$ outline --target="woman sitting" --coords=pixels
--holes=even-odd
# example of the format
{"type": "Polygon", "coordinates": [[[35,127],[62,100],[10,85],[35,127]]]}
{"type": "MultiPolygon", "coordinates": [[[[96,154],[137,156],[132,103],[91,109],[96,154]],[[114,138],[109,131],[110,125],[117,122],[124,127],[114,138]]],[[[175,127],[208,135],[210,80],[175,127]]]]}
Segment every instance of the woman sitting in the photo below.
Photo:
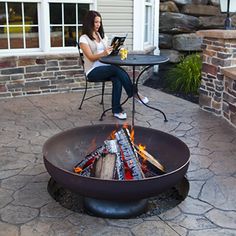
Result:
{"type": "MultiPolygon", "coordinates": [[[[112,47],[108,45],[108,41],[106,36],[105,36],[100,13],[93,11],[89,11],[86,16],[83,25],[82,34],[79,41],[80,45],[84,55],[85,70],[87,77],[90,82],[103,81],[112,81],[112,108],[113,116],[119,119],[123,120],[127,118],[127,114],[123,110],[120,103],[122,91],[122,87],[124,88],[128,97],[137,96],[136,90],[134,94],[132,82],[129,77],[127,73],[117,66],[104,64],[99,61],[100,57],[108,56],[112,51],[112,47]]],[[[139,94],[140,97],[144,103],[148,103],[148,99],[139,94]]]]}

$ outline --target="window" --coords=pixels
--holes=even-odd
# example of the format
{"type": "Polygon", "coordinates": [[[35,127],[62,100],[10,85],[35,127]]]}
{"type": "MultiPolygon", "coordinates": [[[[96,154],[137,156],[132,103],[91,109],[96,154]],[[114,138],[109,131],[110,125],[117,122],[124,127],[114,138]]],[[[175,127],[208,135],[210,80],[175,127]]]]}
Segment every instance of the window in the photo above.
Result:
{"type": "Polygon", "coordinates": [[[0,0],[0,56],[3,52],[7,54],[14,52],[14,53],[21,52],[23,53],[28,52],[43,51],[45,52],[53,50],[66,50],[73,45],[74,40],[78,40],[81,33],[82,25],[82,20],[87,11],[92,8],[96,1],[97,0],[21,0],[23,1],[15,0],[10,0],[6,1],[0,0]]]}
{"type": "Polygon", "coordinates": [[[160,1],[158,0],[133,0],[134,4],[133,29],[134,34],[133,37],[133,50],[144,50],[149,48],[153,46],[155,46],[157,49],[155,52],[156,54],[158,49],[158,37],[159,31],[158,33],[159,19],[159,5],[160,1]]]}
{"type": "Polygon", "coordinates": [[[51,47],[62,47],[73,46],[73,41],[76,40],[78,41],[78,38],[81,33],[82,21],[82,19],[85,14],[89,9],[89,5],[87,4],[64,3],[50,3],[49,11],[50,13],[50,39],[51,47]]]}
{"type": "Polygon", "coordinates": [[[37,3],[4,2],[0,2],[0,49],[15,49],[19,48],[23,49],[30,48],[39,48],[39,38],[38,31],[39,33],[38,16],[37,3]]]}
{"type": "Polygon", "coordinates": [[[152,44],[153,28],[153,1],[151,0],[145,0],[145,12],[144,29],[144,43],[147,44],[152,44]]]}

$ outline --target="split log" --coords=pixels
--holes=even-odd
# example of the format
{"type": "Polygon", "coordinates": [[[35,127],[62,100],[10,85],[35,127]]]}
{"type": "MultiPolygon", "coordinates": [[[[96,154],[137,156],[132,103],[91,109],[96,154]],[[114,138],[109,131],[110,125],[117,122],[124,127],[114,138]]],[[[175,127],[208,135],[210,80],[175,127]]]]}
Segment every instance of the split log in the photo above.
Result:
{"type": "Polygon", "coordinates": [[[95,161],[96,160],[101,156],[103,152],[105,147],[103,146],[102,146],[98,148],[93,152],[89,154],[81,161],[74,167],[74,172],[79,174],[83,176],[90,176],[91,172],[92,168],[93,170],[93,165],[95,161]]]}
{"type": "Polygon", "coordinates": [[[121,151],[123,154],[123,158],[132,174],[132,179],[137,180],[143,179],[145,176],[141,168],[137,153],[130,138],[129,130],[125,128],[122,128],[122,129],[115,133],[116,140],[117,140],[120,146],[121,150],[121,151]]]}
{"type": "Polygon", "coordinates": [[[101,157],[96,161],[94,166],[95,170],[95,177],[103,179],[114,179],[115,173],[116,155],[114,154],[109,153],[104,156],[106,157],[101,157]]]}
{"type": "Polygon", "coordinates": [[[120,150],[119,146],[117,142],[117,140],[108,140],[104,141],[105,146],[108,152],[108,153],[115,154],[116,156],[116,166],[115,164],[116,174],[115,179],[121,180],[125,180],[125,174],[124,163],[122,159],[120,150]]]}

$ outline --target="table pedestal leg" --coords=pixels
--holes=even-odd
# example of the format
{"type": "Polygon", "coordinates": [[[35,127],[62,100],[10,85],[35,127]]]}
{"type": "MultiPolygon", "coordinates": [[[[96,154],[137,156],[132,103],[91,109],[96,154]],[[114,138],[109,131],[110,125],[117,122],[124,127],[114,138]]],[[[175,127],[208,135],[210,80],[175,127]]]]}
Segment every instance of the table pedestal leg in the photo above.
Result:
{"type": "Polygon", "coordinates": [[[135,66],[133,66],[133,97],[132,112],[132,128],[134,128],[134,117],[135,113],[134,115],[135,111],[135,93],[137,93],[135,79],[135,66]]]}

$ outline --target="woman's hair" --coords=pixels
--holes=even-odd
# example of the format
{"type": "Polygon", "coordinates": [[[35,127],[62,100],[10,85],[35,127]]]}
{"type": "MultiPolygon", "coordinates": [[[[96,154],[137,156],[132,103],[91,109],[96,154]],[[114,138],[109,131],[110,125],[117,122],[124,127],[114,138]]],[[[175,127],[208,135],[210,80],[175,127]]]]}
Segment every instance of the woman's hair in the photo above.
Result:
{"type": "Polygon", "coordinates": [[[97,16],[100,17],[101,21],[101,23],[100,27],[98,31],[102,39],[103,37],[104,39],[104,31],[102,22],[102,18],[99,12],[90,10],[92,11],[88,11],[88,12],[85,17],[83,23],[82,33],[87,35],[91,40],[95,40],[94,36],[93,38],[94,23],[95,19],[97,16]]]}

